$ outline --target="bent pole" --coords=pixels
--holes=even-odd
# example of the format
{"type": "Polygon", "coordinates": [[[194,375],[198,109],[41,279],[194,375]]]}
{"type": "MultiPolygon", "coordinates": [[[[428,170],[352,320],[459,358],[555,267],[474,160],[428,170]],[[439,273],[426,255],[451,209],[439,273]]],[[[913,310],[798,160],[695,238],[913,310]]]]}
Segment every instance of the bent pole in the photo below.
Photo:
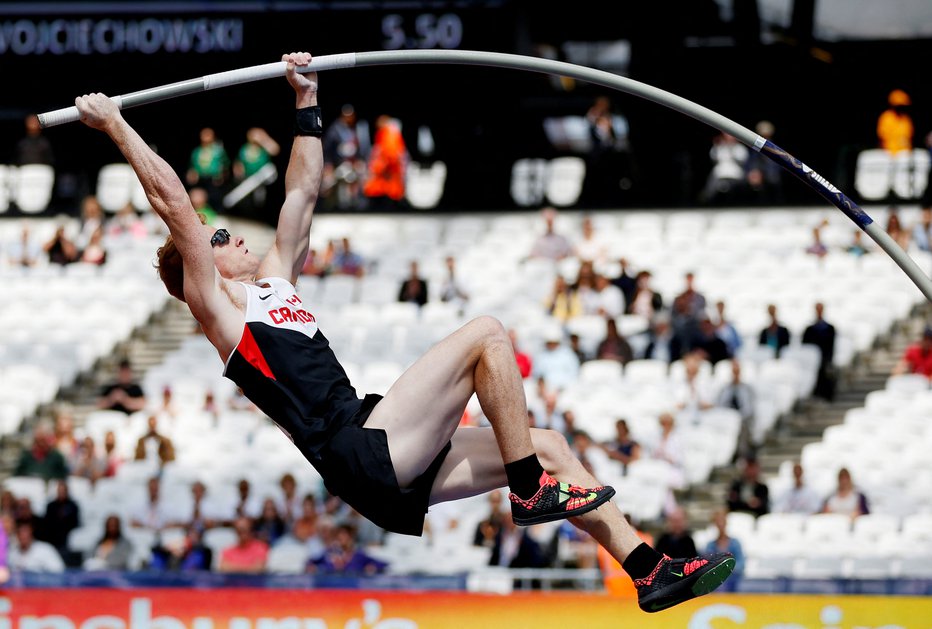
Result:
{"type": "MultiPolygon", "coordinates": [[[[906,274],[928,300],[932,303],[932,281],[906,252],[855,203],[818,173],[776,145],[743,126],[718,113],[679,96],[644,83],[604,71],[559,61],[513,54],[460,50],[401,50],[335,54],[315,57],[309,65],[298,70],[305,72],[369,66],[415,64],[451,64],[487,66],[560,75],[599,85],[643,98],[682,113],[734,137],[754,150],[762,153],[796,176],[841,211],[876,242],[906,274]]],[[[112,97],[121,110],[199,92],[276,77],[285,76],[286,62],[274,62],[209,75],[112,97]]],[[[79,120],[77,109],[74,106],[39,114],[40,124],[45,128],[79,120]]]]}

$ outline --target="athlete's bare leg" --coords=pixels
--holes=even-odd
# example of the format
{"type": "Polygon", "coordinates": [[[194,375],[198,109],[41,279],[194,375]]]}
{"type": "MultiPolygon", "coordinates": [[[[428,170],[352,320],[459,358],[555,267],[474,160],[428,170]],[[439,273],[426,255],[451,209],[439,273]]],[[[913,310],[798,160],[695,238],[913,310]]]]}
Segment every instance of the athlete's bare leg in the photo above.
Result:
{"type": "MultiPolygon", "coordinates": [[[[495,437],[489,428],[464,427],[457,430],[452,439],[452,447],[437,475],[431,493],[431,504],[477,495],[506,485],[505,469],[495,446],[495,437]]],[[[572,524],[587,532],[622,564],[628,554],[642,542],[614,503],[609,501],[593,511],[570,520],[572,524]]],[[[587,472],[570,448],[566,440],[560,433],[551,430],[531,429],[532,443],[545,470],[562,481],[586,487],[593,487],[601,484],[587,472]]]]}
{"type": "Polygon", "coordinates": [[[528,425],[526,400],[512,345],[503,326],[492,317],[480,317],[471,321],[433,347],[404,373],[376,406],[365,424],[366,428],[385,429],[398,483],[403,488],[424,472],[457,429],[467,403],[475,391],[485,415],[492,425],[497,448],[492,448],[500,466],[533,454],[534,450],[528,425]]]}

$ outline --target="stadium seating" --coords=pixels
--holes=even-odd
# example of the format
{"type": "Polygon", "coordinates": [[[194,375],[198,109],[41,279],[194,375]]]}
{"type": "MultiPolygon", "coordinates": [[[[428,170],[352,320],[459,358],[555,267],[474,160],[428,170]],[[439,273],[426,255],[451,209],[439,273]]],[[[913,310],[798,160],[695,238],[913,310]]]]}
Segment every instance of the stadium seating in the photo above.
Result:
{"type": "MultiPolygon", "coordinates": [[[[822,261],[801,254],[811,225],[828,215],[820,210],[728,210],[714,213],[630,211],[594,214],[593,219],[615,255],[625,255],[633,267],[654,270],[654,283],[668,305],[682,288],[683,274],[692,269],[709,302],[722,298],[742,337],[742,376],[759,393],[753,432],[759,442],[779,418],[812,393],[819,357],[815,348],[798,343],[816,300],[826,304],[826,315],[838,331],[835,364],[844,368],[922,298],[880,253],[857,259],[835,249],[822,261]],[[769,303],[777,303],[795,338],[779,357],[756,343],[769,303]]],[[[556,323],[541,306],[557,272],[573,277],[579,261],[557,264],[523,258],[541,227],[536,214],[503,214],[492,216],[410,217],[320,216],[315,219],[314,243],[349,235],[370,264],[364,277],[301,278],[298,288],[360,392],[384,393],[403,370],[432,344],[476,314],[493,314],[517,331],[523,349],[532,353],[542,346],[544,330],[556,323]],[[458,276],[469,282],[471,298],[463,309],[433,300],[422,308],[396,302],[398,287],[411,259],[419,260],[435,291],[444,276],[443,257],[455,256],[458,276]]],[[[830,491],[839,465],[850,464],[856,480],[873,496],[881,490],[893,497],[843,531],[835,520],[764,516],[757,520],[730,514],[730,531],[747,545],[749,575],[820,576],[857,573],[891,575],[863,547],[891,548],[907,539],[932,553],[926,533],[932,526],[915,515],[932,508],[932,469],[925,454],[932,438],[925,422],[932,412],[928,381],[898,376],[816,445],[806,447],[802,458],[810,481],[822,494],[830,491]],[[898,466],[879,464],[861,444],[865,442],[884,452],[899,451],[898,466]],[[833,552],[800,562],[808,543],[833,552]]],[[[113,251],[120,264],[99,269],[13,268],[0,261],[0,275],[11,290],[21,291],[25,299],[0,310],[0,381],[18,384],[0,389],[0,422],[8,433],[81,373],[166,305],[167,297],[150,268],[154,239],[113,251]],[[57,311],[73,303],[66,320],[37,314],[53,293],[57,311]]],[[[295,472],[303,489],[320,493],[321,479],[285,437],[261,415],[227,409],[235,387],[221,375],[222,363],[203,336],[192,336],[143,377],[143,388],[153,400],[169,385],[181,416],[162,426],[177,444],[177,459],[161,472],[165,488],[184,504],[191,481],[204,480],[209,494],[228,499],[240,478],[248,478],[260,492],[274,492],[282,472],[295,472]],[[207,416],[201,406],[209,391],[222,409],[216,417],[207,416]]],[[[578,381],[560,392],[559,401],[597,441],[614,438],[614,420],[624,416],[647,455],[624,474],[618,465],[607,466],[605,476],[618,490],[617,504],[644,522],[660,519],[668,492],[665,465],[649,457],[658,436],[657,414],[669,409],[675,385],[683,379],[682,364],[639,359],[624,365],[599,360],[583,364],[578,381]]],[[[720,409],[699,414],[684,430],[686,484],[705,483],[715,466],[730,464],[741,424],[736,412],[720,409]]],[[[72,490],[84,511],[87,530],[74,534],[76,548],[97,541],[108,513],[129,514],[152,467],[128,464],[113,478],[72,490]]],[[[81,429],[100,442],[108,429],[118,431],[120,451],[128,456],[145,427],[145,412],[127,417],[97,410],[86,417],[81,429]]],[[[436,549],[414,549],[391,536],[379,556],[392,560],[395,573],[436,567],[436,549]]],[[[579,333],[584,347],[591,350],[604,333],[604,319],[572,319],[564,329],[579,333]]],[[[306,558],[284,546],[270,557],[270,569],[284,574],[300,571],[306,558]]],[[[487,554],[465,546],[449,551],[448,571],[487,563],[487,554]]],[[[730,379],[730,361],[702,365],[701,377],[714,389],[730,379]]],[[[620,330],[633,339],[648,326],[645,319],[627,314],[616,321],[620,330]]],[[[534,184],[535,164],[525,164],[523,193],[546,195],[546,186],[534,184]]],[[[49,490],[17,489],[44,509],[49,490]]],[[[579,225],[575,216],[562,215],[557,226],[572,237],[579,225]]],[[[216,556],[230,539],[228,530],[209,535],[216,556]]],[[[789,482],[789,466],[771,482],[772,496],[789,482]]],[[[917,262],[930,268],[932,256],[910,249],[917,262]]],[[[54,224],[36,219],[36,234],[47,234],[54,224]]],[[[19,226],[7,225],[0,237],[14,238],[19,226]]]]}

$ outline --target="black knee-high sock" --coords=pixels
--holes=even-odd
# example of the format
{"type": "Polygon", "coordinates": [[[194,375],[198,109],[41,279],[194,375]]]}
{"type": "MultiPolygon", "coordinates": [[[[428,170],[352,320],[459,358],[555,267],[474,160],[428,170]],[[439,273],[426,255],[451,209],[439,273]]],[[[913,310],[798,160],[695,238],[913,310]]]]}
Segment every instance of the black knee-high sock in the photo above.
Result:
{"type": "Polygon", "coordinates": [[[663,555],[652,548],[647,543],[642,543],[633,550],[623,562],[622,567],[629,575],[633,579],[640,579],[648,576],[663,558],[663,555]]]}
{"type": "Polygon", "coordinates": [[[540,479],[544,471],[535,453],[510,463],[504,465],[508,482],[511,491],[524,500],[530,499],[540,489],[540,479]]]}

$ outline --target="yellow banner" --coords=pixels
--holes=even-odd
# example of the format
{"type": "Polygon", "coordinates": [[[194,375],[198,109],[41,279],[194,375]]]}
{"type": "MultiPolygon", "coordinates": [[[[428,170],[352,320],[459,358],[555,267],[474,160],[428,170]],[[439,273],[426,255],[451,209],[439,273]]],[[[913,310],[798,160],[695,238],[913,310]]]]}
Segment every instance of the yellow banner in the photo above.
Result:
{"type": "Polygon", "coordinates": [[[641,613],[634,600],[595,594],[569,593],[518,593],[507,596],[444,592],[325,591],[239,589],[191,590],[166,588],[125,590],[85,589],[7,591],[0,595],[0,629],[439,629],[443,628],[518,629],[594,629],[598,628],[665,629],[932,629],[932,597],[805,596],[801,595],[710,595],[655,614],[641,613]]]}

